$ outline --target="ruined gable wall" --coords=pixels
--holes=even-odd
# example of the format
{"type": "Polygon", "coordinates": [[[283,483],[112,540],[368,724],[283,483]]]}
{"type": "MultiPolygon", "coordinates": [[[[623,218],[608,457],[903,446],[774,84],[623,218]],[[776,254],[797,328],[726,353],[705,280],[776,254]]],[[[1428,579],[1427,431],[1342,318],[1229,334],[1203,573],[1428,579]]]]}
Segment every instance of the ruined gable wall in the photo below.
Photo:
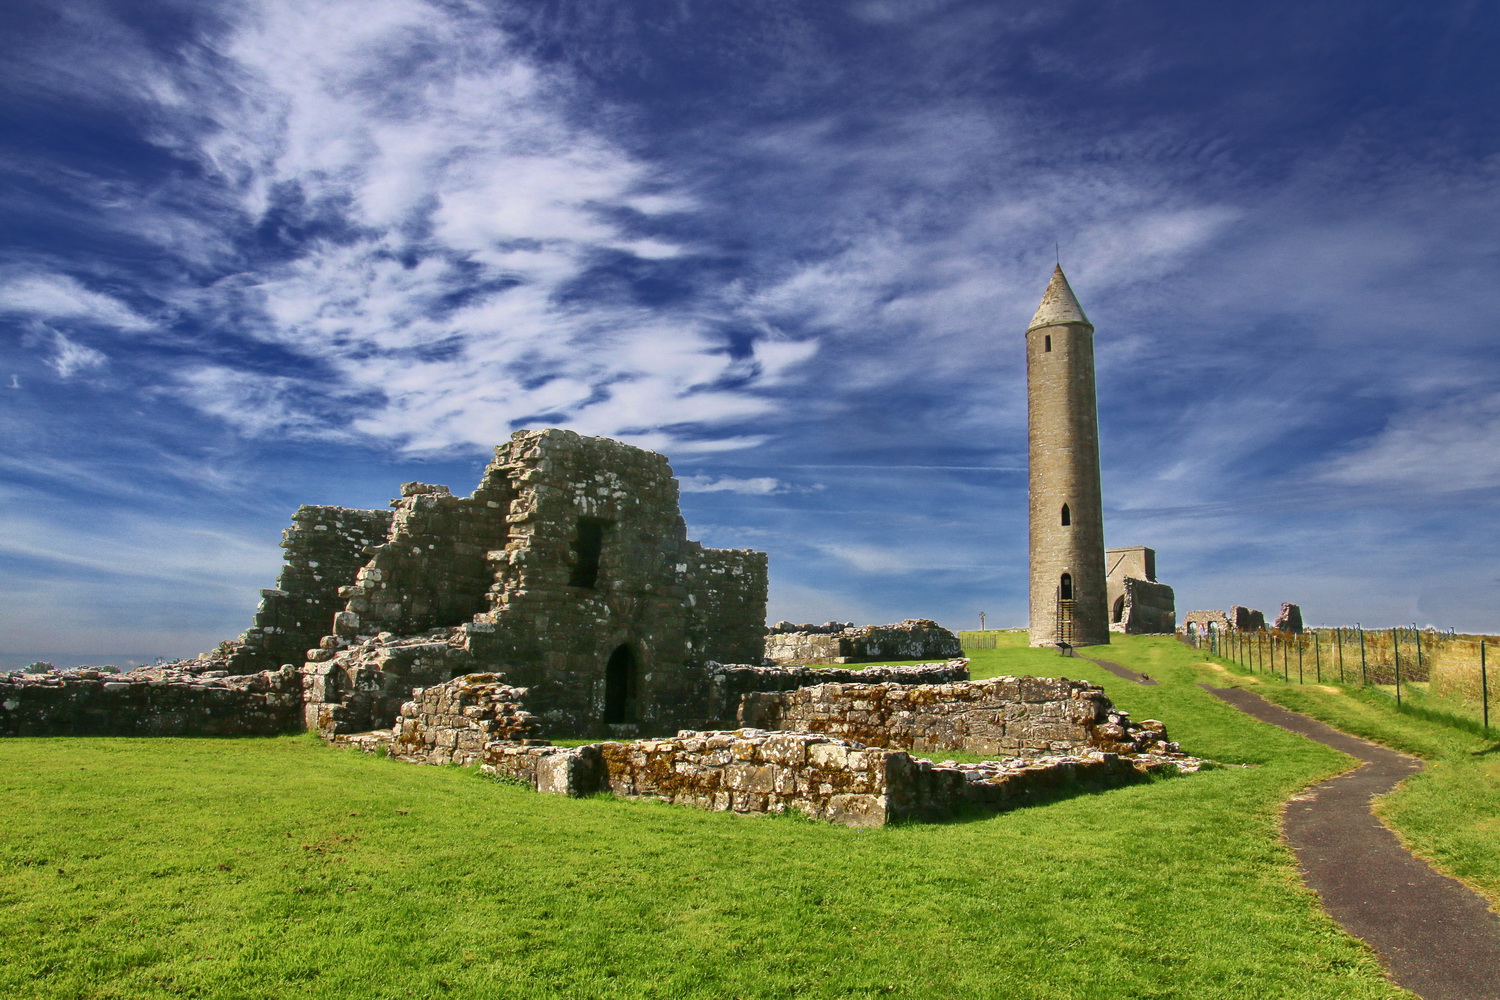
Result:
{"type": "Polygon", "coordinates": [[[285,561],[275,589],[264,591],[251,628],[242,635],[243,646],[232,653],[227,665],[232,673],[249,673],[303,662],[306,651],[332,631],[334,616],[346,607],[339,590],[353,583],[358,572],[368,559],[365,550],[384,541],[391,525],[391,512],[304,504],[293,514],[291,526],[284,531],[281,546],[285,551],[285,561]]]}
{"type": "Polygon", "coordinates": [[[1127,578],[1120,581],[1118,620],[1115,620],[1115,603],[1111,607],[1111,631],[1130,634],[1157,634],[1174,632],[1176,627],[1175,596],[1173,589],[1167,585],[1142,579],[1127,578]]]}

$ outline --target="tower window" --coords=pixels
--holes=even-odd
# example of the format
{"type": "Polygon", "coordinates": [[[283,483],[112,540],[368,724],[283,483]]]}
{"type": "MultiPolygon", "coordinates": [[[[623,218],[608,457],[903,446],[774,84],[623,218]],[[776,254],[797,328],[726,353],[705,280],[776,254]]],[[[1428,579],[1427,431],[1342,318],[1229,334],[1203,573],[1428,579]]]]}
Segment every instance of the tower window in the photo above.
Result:
{"type": "Polygon", "coordinates": [[[1063,504],[1061,511],[1061,526],[1071,526],[1071,517],[1069,505],[1063,504]]]}
{"type": "Polygon", "coordinates": [[[1073,600],[1073,583],[1071,574],[1065,573],[1061,575],[1060,588],[1060,598],[1063,600],[1073,600]]]}
{"type": "Polygon", "coordinates": [[[594,588],[598,580],[605,531],[610,522],[590,517],[579,517],[577,524],[577,531],[573,544],[574,562],[568,584],[578,587],[594,588]]]}
{"type": "Polygon", "coordinates": [[[1052,339],[1050,335],[1044,335],[1044,352],[1052,352],[1052,339]]]}

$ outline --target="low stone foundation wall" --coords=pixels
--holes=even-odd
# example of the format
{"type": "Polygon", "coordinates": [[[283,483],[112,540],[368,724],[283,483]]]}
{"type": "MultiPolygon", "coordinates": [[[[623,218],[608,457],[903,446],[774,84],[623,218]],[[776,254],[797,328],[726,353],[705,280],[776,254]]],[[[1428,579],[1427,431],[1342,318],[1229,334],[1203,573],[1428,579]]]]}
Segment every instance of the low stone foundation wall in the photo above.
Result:
{"type": "Polygon", "coordinates": [[[969,680],[968,659],[960,657],[942,662],[897,666],[880,665],[861,668],[823,668],[775,666],[719,665],[712,668],[711,679],[714,703],[720,706],[720,719],[736,720],[742,696],[755,692],[782,692],[827,683],[888,683],[902,685],[937,684],[969,680]]]}
{"type": "Polygon", "coordinates": [[[1166,742],[1165,727],[1158,721],[1131,723],[1128,713],[1115,710],[1100,686],[1063,678],[1005,677],[976,681],[908,686],[891,684],[825,684],[783,692],[746,694],[741,701],[740,725],[757,728],[822,734],[926,754],[956,751],[980,755],[1038,756],[1049,754],[1074,754],[1093,749],[1115,752],[1178,751],[1178,746],[1166,742]]]}
{"type": "Polygon", "coordinates": [[[765,657],[774,663],[784,665],[812,665],[961,657],[962,649],[957,637],[950,631],[933,621],[924,619],[909,619],[900,623],[875,626],[846,626],[837,631],[829,631],[836,623],[819,626],[798,626],[783,622],[772,627],[765,638],[765,657]]]}
{"type": "Polygon", "coordinates": [[[627,798],[648,798],[710,810],[743,813],[779,813],[794,810],[814,818],[855,827],[872,827],[905,820],[940,820],[967,809],[1002,810],[1082,787],[1101,787],[1134,780],[1149,772],[1195,772],[1202,762],[1179,754],[1125,755],[1095,750],[1080,754],[966,764],[917,759],[905,752],[822,735],[742,729],[718,732],[680,732],[675,738],[624,743],[609,742],[574,748],[489,744],[482,755],[482,770],[546,792],[579,796],[605,791],[627,798]]]}
{"type": "Polygon", "coordinates": [[[0,736],[253,736],[278,734],[301,728],[301,682],[295,670],[266,671],[233,677],[215,669],[199,672],[177,665],[167,668],[144,668],[123,675],[85,668],[44,674],[0,673],[0,736]]]}

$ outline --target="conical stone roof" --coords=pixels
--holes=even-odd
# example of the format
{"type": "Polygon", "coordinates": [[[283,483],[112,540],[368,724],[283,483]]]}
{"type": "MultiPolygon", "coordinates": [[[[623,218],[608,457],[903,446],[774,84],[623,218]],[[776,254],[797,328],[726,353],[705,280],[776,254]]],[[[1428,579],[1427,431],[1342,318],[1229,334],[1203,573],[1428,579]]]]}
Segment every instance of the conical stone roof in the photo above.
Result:
{"type": "Polygon", "coordinates": [[[1092,328],[1059,265],[1055,270],[1038,308],[1028,328],[1028,333],[1039,328],[1071,323],[1084,324],[1092,328]]]}

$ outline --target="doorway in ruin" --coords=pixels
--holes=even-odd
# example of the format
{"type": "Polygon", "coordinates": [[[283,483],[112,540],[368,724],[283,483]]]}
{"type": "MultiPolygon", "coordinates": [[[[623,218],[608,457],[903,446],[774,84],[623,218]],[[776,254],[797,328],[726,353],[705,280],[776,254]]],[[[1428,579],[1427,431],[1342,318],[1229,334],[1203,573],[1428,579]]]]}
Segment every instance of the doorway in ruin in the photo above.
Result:
{"type": "Polygon", "coordinates": [[[622,644],[613,651],[607,662],[605,670],[605,692],[604,723],[609,724],[631,723],[637,721],[638,683],[639,668],[637,658],[628,644],[622,644]]]}
{"type": "Polygon", "coordinates": [[[1125,597],[1122,595],[1114,601],[1110,620],[1114,623],[1120,623],[1124,621],[1125,597]]]}

